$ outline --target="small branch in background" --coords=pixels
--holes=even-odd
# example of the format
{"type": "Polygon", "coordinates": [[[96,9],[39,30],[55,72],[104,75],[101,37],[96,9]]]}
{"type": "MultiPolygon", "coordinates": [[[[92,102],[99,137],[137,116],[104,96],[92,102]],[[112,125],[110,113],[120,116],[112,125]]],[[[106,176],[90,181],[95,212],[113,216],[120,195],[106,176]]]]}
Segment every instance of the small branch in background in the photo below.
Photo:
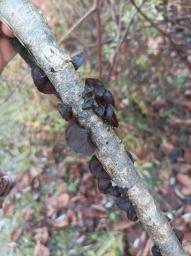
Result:
{"type": "MultiPolygon", "coordinates": [[[[84,46],[83,53],[84,51],[85,55],[87,58],[88,60],[88,56],[90,59],[92,56],[92,51],[91,51],[92,49],[97,47],[97,44],[95,43],[91,43],[91,44],[86,45],[88,46],[84,46]]],[[[101,46],[106,45],[107,45],[113,42],[113,39],[111,38],[107,38],[109,39],[102,39],[101,46]]]]}
{"type": "Polygon", "coordinates": [[[102,34],[101,29],[101,19],[100,14],[101,2],[100,0],[96,0],[96,37],[97,53],[98,69],[99,78],[102,79],[102,45],[101,41],[102,43],[102,37],[101,39],[102,34]]]}
{"type": "Polygon", "coordinates": [[[176,44],[170,36],[170,35],[163,30],[148,17],[135,2],[134,0],[130,0],[130,1],[134,7],[135,7],[137,11],[146,21],[150,23],[151,26],[153,27],[158,31],[165,37],[167,38],[179,57],[182,61],[187,66],[188,70],[191,70],[191,63],[183,56],[182,55],[180,51],[180,47],[176,45],[176,44]]]}
{"type": "MultiPolygon", "coordinates": [[[[104,39],[101,41],[101,45],[109,44],[113,42],[113,39],[111,38],[107,38],[109,39],[104,39]]],[[[87,48],[95,48],[96,46],[96,44],[94,43],[87,45],[87,48]]]]}
{"type": "Polygon", "coordinates": [[[115,0],[108,0],[108,3],[111,7],[111,15],[116,24],[120,23],[119,22],[119,17],[117,16],[119,16],[116,9],[116,4],[115,0]]]}
{"type": "MultiPolygon", "coordinates": [[[[111,64],[111,67],[109,71],[107,79],[107,82],[108,84],[112,76],[112,74],[115,69],[118,62],[120,52],[121,48],[129,33],[129,31],[130,27],[133,22],[135,16],[137,12],[137,10],[132,16],[127,26],[127,27],[124,32],[123,35],[120,36],[120,34],[118,31],[118,39],[119,37],[118,41],[117,46],[114,52],[111,64]]],[[[142,1],[144,2],[140,5],[142,6],[146,1],[142,1]]],[[[121,27],[120,20],[119,22],[119,27],[121,27]]]]}
{"type": "Polygon", "coordinates": [[[110,80],[113,72],[117,64],[119,55],[120,53],[121,48],[125,40],[126,39],[129,32],[130,25],[132,24],[133,20],[134,19],[131,19],[125,31],[124,32],[123,36],[121,36],[119,40],[116,48],[114,52],[111,64],[111,67],[109,71],[107,79],[107,83],[109,83],[110,80]]]}
{"type": "Polygon", "coordinates": [[[62,44],[67,37],[79,26],[91,15],[95,12],[96,12],[96,33],[97,31],[96,38],[97,55],[98,65],[98,72],[100,80],[102,77],[102,43],[101,34],[102,36],[101,29],[101,22],[100,11],[102,0],[94,0],[94,2],[91,8],[68,30],[68,32],[59,40],[59,44],[62,44]]]}
{"type": "Polygon", "coordinates": [[[79,26],[91,15],[96,11],[97,5],[97,1],[95,0],[91,8],[78,20],[74,24],[67,32],[59,41],[60,44],[62,44],[67,37],[79,26]]]}

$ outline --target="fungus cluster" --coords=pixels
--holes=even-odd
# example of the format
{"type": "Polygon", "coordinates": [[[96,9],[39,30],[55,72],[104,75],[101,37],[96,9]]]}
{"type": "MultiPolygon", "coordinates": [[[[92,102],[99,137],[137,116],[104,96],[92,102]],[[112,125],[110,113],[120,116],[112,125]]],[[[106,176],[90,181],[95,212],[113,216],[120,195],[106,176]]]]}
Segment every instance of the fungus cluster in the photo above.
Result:
{"type": "MultiPolygon", "coordinates": [[[[70,148],[76,152],[86,155],[93,155],[89,163],[89,169],[91,173],[97,180],[98,189],[102,193],[110,195],[115,197],[116,204],[119,209],[123,210],[131,221],[136,221],[138,220],[134,206],[128,199],[128,194],[127,196],[128,189],[121,188],[114,184],[113,183],[110,177],[98,159],[94,154],[96,150],[96,147],[92,141],[90,133],[86,128],[81,126],[73,113],[71,106],[62,103],[58,103],[57,108],[60,114],[68,123],[65,133],[66,141],[70,148]]],[[[100,80],[92,78],[86,78],[85,83],[85,87],[82,96],[83,100],[82,109],[85,111],[90,109],[100,118],[111,127],[118,127],[119,125],[116,115],[114,111],[115,103],[112,93],[106,88],[100,80]]],[[[34,83],[39,91],[46,94],[55,94],[59,98],[55,89],[45,74],[38,66],[32,68],[32,76],[34,83]]],[[[83,55],[79,54],[72,58],[72,62],[76,71],[84,61],[83,55]]],[[[153,245],[151,252],[152,251],[153,256],[161,256],[160,248],[156,245],[153,245]]],[[[175,234],[180,242],[182,243],[183,239],[183,235],[181,231],[174,229],[175,234]]],[[[127,155],[134,164],[134,160],[130,152],[127,151],[127,155]]]]}

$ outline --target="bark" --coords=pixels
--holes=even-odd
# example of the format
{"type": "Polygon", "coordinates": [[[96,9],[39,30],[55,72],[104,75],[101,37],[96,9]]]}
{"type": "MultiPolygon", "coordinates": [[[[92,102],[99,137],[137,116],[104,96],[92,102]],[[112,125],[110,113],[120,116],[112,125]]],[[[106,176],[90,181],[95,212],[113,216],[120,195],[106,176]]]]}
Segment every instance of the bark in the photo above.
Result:
{"type": "Polygon", "coordinates": [[[131,161],[127,156],[124,146],[121,141],[116,135],[112,129],[105,124],[91,111],[86,111],[82,110],[82,93],[84,88],[84,84],[80,79],[72,64],[69,55],[62,49],[58,45],[52,34],[51,34],[40,13],[33,7],[29,1],[25,0],[0,0],[0,19],[6,23],[12,29],[19,40],[30,52],[41,69],[43,69],[52,83],[55,87],[63,102],[70,105],[81,125],[85,127],[90,131],[93,141],[97,147],[96,155],[99,159],[112,179],[119,187],[128,188],[128,197],[135,206],[138,217],[144,228],[148,233],[155,244],[159,246],[163,256],[180,256],[184,255],[183,249],[172,231],[166,219],[159,208],[144,182],[140,177],[131,161]]]}

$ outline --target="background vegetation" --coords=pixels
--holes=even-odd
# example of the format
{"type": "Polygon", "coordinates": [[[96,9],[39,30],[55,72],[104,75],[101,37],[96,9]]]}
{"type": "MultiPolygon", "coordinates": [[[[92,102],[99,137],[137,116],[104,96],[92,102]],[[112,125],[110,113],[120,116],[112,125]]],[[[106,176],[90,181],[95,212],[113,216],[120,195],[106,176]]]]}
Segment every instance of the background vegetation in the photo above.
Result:
{"type": "MultiPolygon", "coordinates": [[[[185,238],[184,245],[187,255],[191,255],[191,139],[191,90],[190,79],[191,55],[190,51],[191,33],[191,5],[186,1],[162,1],[156,0],[138,1],[102,1],[97,10],[94,2],[87,0],[75,0],[71,1],[61,0],[35,0],[36,4],[41,8],[49,25],[62,46],[72,54],[82,51],[86,54],[86,61],[79,71],[80,77],[102,77],[115,96],[120,127],[116,132],[123,140],[128,150],[132,152],[136,160],[136,166],[151,188],[159,194],[158,199],[163,209],[172,219],[172,226],[181,229],[185,238]],[[71,28],[76,23],[76,29],[71,28]]],[[[30,69],[18,55],[6,68],[1,75],[0,98],[0,160],[1,172],[15,176],[17,181],[16,185],[4,202],[1,210],[0,229],[0,255],[68,256],[105,256],[150,255],[151,241],[139,225],[130,222],[122,212],[118,211],[111,197],[100,194],[97,189],[95,181],[88,171],[87,158],[75,154],[66,146],[64,136],[65,123],[60,117],[55,108],[57,101],[54,97],[40,94],[33,85],[30,74],[30,69]]]]}

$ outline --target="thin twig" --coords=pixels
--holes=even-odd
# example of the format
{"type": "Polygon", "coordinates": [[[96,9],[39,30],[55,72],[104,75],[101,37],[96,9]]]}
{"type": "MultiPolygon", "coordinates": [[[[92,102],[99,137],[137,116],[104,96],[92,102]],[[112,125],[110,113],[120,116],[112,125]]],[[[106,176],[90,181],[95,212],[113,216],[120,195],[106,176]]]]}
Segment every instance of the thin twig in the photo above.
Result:
{"type": "Polygon", "coordinates": [[[102,47],[101,40],[102,42],[101,29],[101,21],[100,12],[101,2],[100,0],[96,0],[96,33],[97,31],[96,37],[97,53],[98,66],[98,70],[99,78],[102,79],[102,47]]]}
{"type": "MultiPolygon", "coordinates": [[[[113,42],[113,39],[111,38],[107,38],[109,39],[102,40],[101,44],[102,46],[106,44],[109,44],[113,42]]],[[[96,46],[96,44],[94,43],[90,43],[92,44],[87,45],[87,48],[95,48],[96,46]]]]}
{"type": "Polygon", "coordinates": [[[110,80],[112,75],[113,71],[115,68],[117,64],[118,57],[122,46],[129,32],[130,25],[132,24],[133,20],[132,18],[128,25],[123,35],[120,39],[118,43],[113,56],[112,61],[111,67],[108,74],[107,82],[108,84],[110,80]]]}
{"type": "Polygon", "coordinates": [[[91,14],[95,12],[97,7],[96,4],[96,0],[95,0],[92,6],[80,19],[76,21],[76,24],[75,22],[73,26],[72,24],[72,26],[62,38],[61,36],[61,40],[60,38],[59,42],[61,45],[67,37],[79,26],[85,21],[83,20],[86,20],[91,14]]]}
{"type": "Polygon", "coordinates": [[[151,26],[152,26],[158,31],[165,37],[168,38],[169,41],[172,46],[181,60],[182,60],[190,71],[191,68],[191,63],[180,53],[180,49],[173,40],[168,33],[167,33],[158,26],[143,12],[142,11],[139,6],[138,7],[134,0],[130,0],[130,1],[132,4],[136,9],[139,14],[148,22],[149,22],[151,26]]]}
{"type": "Polygon", "coordinates": [[[118,16],[117,11],[115,7],[115,2],[116,4],[115,0],[108,0],[108,4],[111,6],[111,15],[116,24],[118,24],[119,19],[118,16]]]}
{"type": "MultiPolygon", "coordinates": [[[[120,53],[121,48],[128,35],[130,27],[132,23],[137,12],[137,10],[132,16],[122,36],[120,37],[119,38],[119,42],[118,40],[117,46],[114,52],[111,64],[111,67],[108,74],[107,83],[109,83],[110,79],[111,79],[113,71],[114,71],[118,61],[118,57],[120,53]]],[[[142,6],[146,1],[142,1],[144,2],[140,5],[142,6]]]]}

